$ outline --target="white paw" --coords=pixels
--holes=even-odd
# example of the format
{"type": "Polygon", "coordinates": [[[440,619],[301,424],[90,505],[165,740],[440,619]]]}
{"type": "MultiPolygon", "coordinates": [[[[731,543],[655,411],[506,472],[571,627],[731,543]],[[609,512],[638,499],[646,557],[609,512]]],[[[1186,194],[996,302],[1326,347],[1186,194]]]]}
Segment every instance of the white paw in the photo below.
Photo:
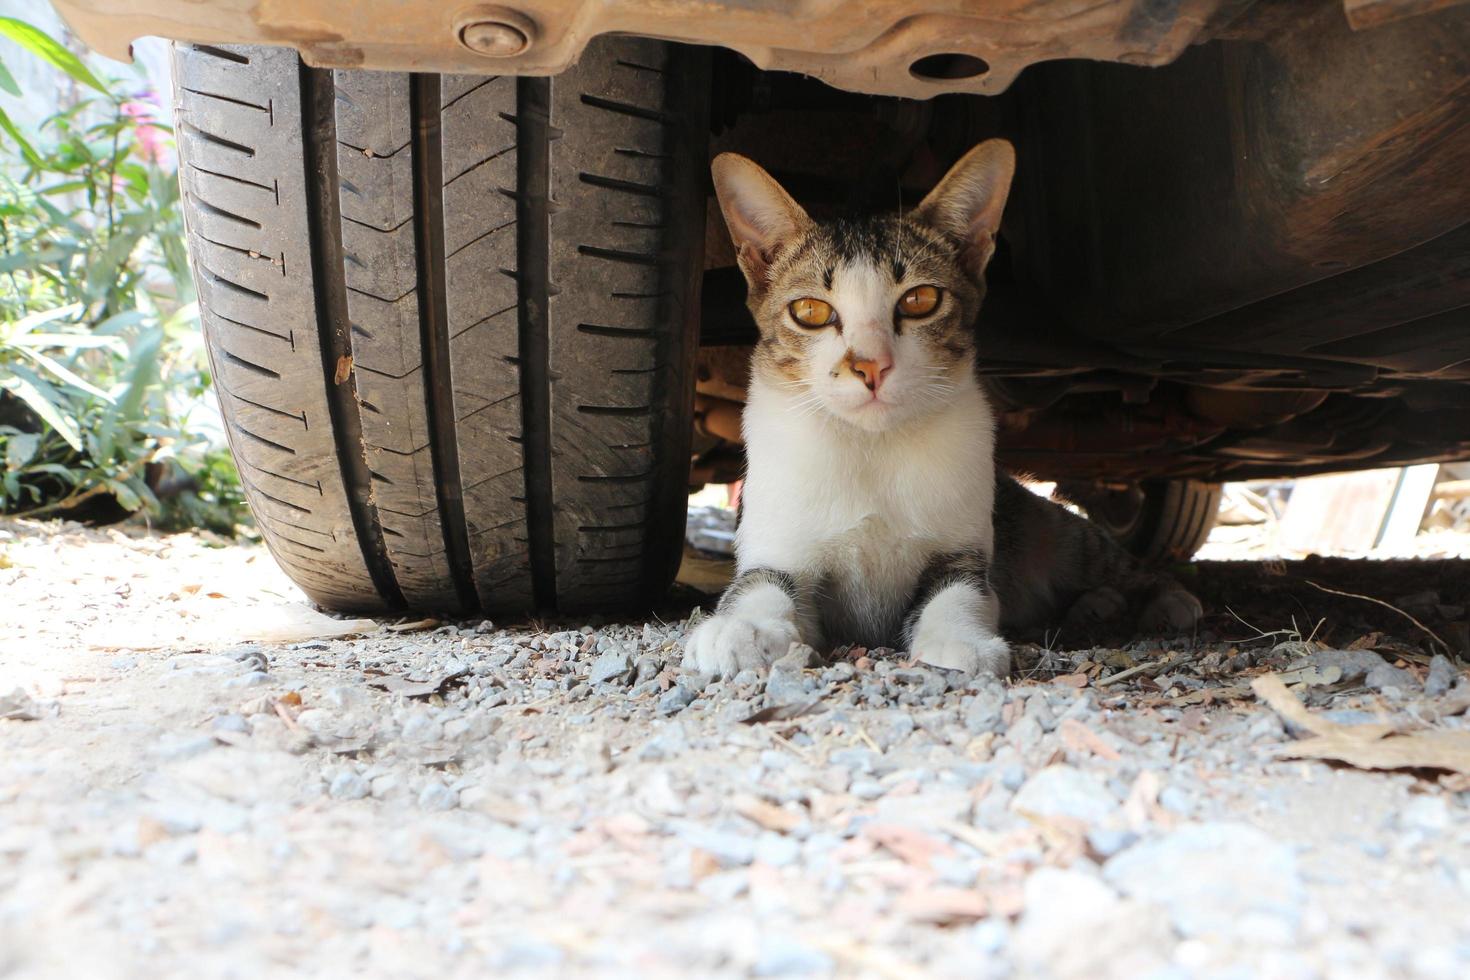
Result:
{"type": "Polygon", "coordinates": [[[1168,588],[1156,596],[1142,612],[1138,624],[1141,631],[1148,633],[1159,633],[1170,634],[1192,632],[1203,613],[1202,605],[1194,595],[1182,588],[1168,588]]]}
{"type": "Polygon", "coordinates": [[[918,661],[929,665],[962,672],[971,677],[984,675],[1003,679],[1010,674],[1010,651],[1008,643],[998,636],[978,634],[969,637],[927,638],[922,633],[914,642],[912,652],[918,661]]]}
{"type": "Polygon", "coordinates": [[[800,640],[796,624],[789,619],[777,617],[744,617],[733,614],[721,614],[712,617],[699,624],[686,640],[683,667],[698,674],[730,677],[747,668],[764,672],[777,660],[788,653],[792,644],[800,640]]]}

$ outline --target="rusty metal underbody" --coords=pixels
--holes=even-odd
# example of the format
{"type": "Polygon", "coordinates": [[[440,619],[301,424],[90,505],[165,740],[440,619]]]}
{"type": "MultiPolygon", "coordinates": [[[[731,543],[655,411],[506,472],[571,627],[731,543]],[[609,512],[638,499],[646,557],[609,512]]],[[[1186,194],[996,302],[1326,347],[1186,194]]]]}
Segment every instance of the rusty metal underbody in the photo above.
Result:
{"type": "MultiPolygon", "coordinates": [[[[508,5],[444,0],[55,0],[55,6],[82,38],[102,53],[124,59],[129,42],[146,34],[202,43],[282,44],[298,47],[307,62],[317,66],[505,74],[555,74],[574,63],[589,40],[603,33],[632,33],[734,49],[761,68],[799,72],[849,91],[923,98],[950,92],[994,94],[1004,91],[1025,67],[1042,61],[1076,58],[1154,66],[1169,63],[1247,5],[1249,0],[871,0],[522,0],[508,5]]],[[[1357,5],[1374,8],[1398,4],[1358,0],[1357,5]]]]}

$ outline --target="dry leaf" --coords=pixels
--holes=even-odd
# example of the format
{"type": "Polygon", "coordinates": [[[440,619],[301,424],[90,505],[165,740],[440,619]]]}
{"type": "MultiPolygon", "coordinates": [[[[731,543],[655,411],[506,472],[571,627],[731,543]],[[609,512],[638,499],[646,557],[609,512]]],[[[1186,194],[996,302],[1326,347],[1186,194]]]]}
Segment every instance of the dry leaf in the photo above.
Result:
{"type": "Polygon", "coordinates": [[[1298,698],[1288,690],[1277,674],[1268,673],[1254,679],[1251,685],[1258,697],[1265,702],[1285,720],[1299,729],[1320,736],[1346,734],[1359,740],[1368,740],[1380,738],[1395,730],[1393,725],[1383,724],[1343,726],[1308,711],[1298,698]]]}
{"type": "Polygon", "coordinates": [[[898,912],[910,920],[938,925],[946,925],[972,921],[984,918],[990,914],[990,903],[981,892],[965,889],[940,887],[911,891],[899,897],[896,904],[898,912]]]}
{"type": "Polygon", "coordinates": [[[826,710],[817,700],[803,704],[792,704],[776,705],[757,710],[749,716],[742,720],[742,724],[752,725],[761,723],[792,720],[809,715],[820,713],[826,710]]]}
{"type": "Polygon", "coordinates": [[[461,669],[434,677],[424,681],[413,681],[401,676],[388,675],[368,681],[369,686],[377,687],[391,693],[401,694],[408,698],[425,697],[438,693],[451,681],[467,673],[467,669],[461,669]]]}
{"type": "Polygon", "coordinates": [[[402,633],[431,629],[440,625],[441,621],[432,617],[413,621],[394,624],[384,624],[383,629],[393,632],[402,633]]]}
{"type": "Polygon", "coordinates": [[[1378,740],[1364,740],[1348,733],[1315,737],[1283,747],[1277,752],[1284,757],[1332,759],[1365,769],[1436,769],[1470,775],[1470,731],[1425,731],[1416,733],[1390,735],[1378,740]]]}
{"type": "Polygon", "coordinates": [[[782,833],[789,833],[797,829],[805,822],[803,816],[778,806],[751,796],[741,796],[734,801],[735,811],[763,828],[782,833]]]}
{"type": "Polygon", "coordinates": [[[342,384],[350,377],[353,366],[353,358],[349,355],[342,355],[338,359],[334,376],[334,383],[338,385],[342,384]]]}
{"type": "Polygon", "coordinates": [[[1330,759],[1365,769],[1435,769],[1470,775],[1470,732],[1438,730],[1398,733],[1388,724],[1341,725],[1312,714],[1289,692],[1275,675],[1266,674],[1252,682],[1257,694],[1284,718],[1298,728],[1312,733],[1313,737],[1281,747],[1277,751],[1282,757],[1330,759]]]}
{"type": "Polygon", "coordinates": [[[1089,682],[1089,675],[1084,671],[1082,672],[1060,675],[1052,678],[1050,682],[1057,685],[1080,689],[1086,687],[1089,682]]]}
{"type": "Polygon", "coordinates": [[[1098,735],[1074,719],[1064,719],[1057,728],[1063,742],[1069,749],[1081,753],[1089,753],[1114,762],[1121,758],[1120,754],[1098,735]]]}
{"type": "Polygon", "coordinates": [[[920,868],[931,868],[933,859],[955,856],[954,850],[940,839],[908,826],[898,824],[870,823],[863,826],[863,834],[907,863],[920,868]]]}

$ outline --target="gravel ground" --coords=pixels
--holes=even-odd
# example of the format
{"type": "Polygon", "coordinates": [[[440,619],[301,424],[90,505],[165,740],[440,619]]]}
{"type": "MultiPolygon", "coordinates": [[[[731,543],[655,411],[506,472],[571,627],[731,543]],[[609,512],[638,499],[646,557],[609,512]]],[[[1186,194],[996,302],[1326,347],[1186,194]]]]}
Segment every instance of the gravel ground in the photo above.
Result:
{"type": "Polygon", "coordinates": [[[1461,645],[1470,581],[1462,562],[1196,564],[1189,578],[1211,613],[1194,641],[1040,637],[1019,647],[1020,676],[1004,686],[910,666],[894,651],[843,649],[822,667],[788,659],[772,673],[703,686],[677,666],[693,604],[689,590],[649,622],[465,623],[338,621],[312,612],[259,548],[215,547],[205,538],[0,522],[0,977],[472,976],[530,974],[640,976],[1470,976],[1470,833],[1469,678],[1406,613],[1455,648],[1461,645]],[[1386,772],[1287,757],[1298,735],[1387,722],[1404,739],[1432,735],[1445,750],[1439,766],[1386,772]],[[1312,714],[1287,723],[1249,685],[1275,672],[1312,714]],[[1397,610],[1322,591],[1323,587],[1386,598],[1397,610]]]}

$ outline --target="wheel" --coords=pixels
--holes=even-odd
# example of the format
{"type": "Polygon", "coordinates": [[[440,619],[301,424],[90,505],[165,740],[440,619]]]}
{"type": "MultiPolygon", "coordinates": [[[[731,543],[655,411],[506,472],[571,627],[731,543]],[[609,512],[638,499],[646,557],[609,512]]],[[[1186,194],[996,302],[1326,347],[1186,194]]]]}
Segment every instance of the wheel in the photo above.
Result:
{"type": "Polygon", "coordinates": [[[1187,480],[1155,480],[1133,485],[1125,489],[1064,486],[1062,493],[1083,507],[1090,519],[1102,526],[1129,551],[1146,563],[1163,563],[1187,560],[1203,545],[1215,523],[1222,496],[1221,484],[1187,480]]]}
{"type": "Polygon", "coordinates": [[[688,468],[707,161],[707,54],[696,48],[616,36],[591,44],[575,69],[551,79],[316,70],[285,48],[175,45],[176,115],[188,236],[217,394],[245,489],[264,537],[282,567],[317,603],[343,611],[424,610],[507,612],[608,607],[647,602],[668,587],[680,559],[688,468]]]}

